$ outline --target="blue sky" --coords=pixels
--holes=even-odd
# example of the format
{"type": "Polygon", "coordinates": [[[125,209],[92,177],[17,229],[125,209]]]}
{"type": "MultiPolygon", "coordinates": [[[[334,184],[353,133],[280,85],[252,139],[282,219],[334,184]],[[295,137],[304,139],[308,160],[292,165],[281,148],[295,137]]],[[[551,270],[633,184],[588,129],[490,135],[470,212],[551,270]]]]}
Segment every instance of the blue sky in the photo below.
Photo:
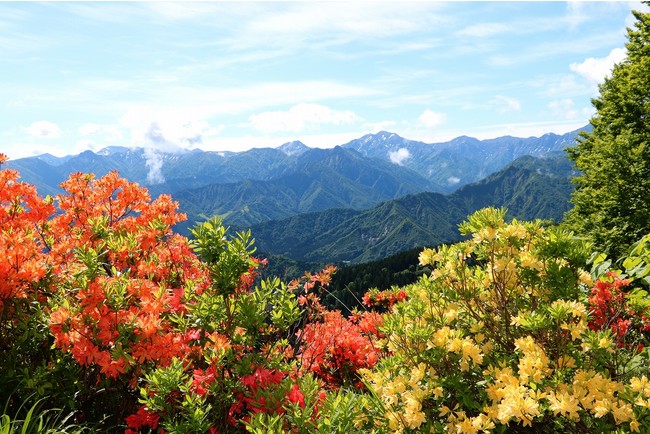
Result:
{"type": "Polygon", "coordinates": [[[590,99],[598,94],[598,83],[625,54],[626,28],[634,23],[630,10],[647,8],[638,2],[327,2],[207,2],[0,2],[0,150],[13,159],[48,152],[59,156],[114,145],[151,147],[161,149],[195,148],[238,151],[299,140],[312,147],[332,147],[371,132],[385,130],[428,143],[445,141],[462,134],[487,139],[504,135],[538,136],[548,132],[563,133],[584,126],[593,113],[590,99]]]}

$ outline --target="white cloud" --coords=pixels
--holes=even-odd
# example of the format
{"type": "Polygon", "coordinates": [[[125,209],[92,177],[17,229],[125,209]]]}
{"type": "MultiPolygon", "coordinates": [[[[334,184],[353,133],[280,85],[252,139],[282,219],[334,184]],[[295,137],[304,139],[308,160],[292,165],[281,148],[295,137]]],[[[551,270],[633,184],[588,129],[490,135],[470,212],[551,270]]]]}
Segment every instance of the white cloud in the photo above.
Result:
{"type": "Polygon", "coordinates": [[[460,182],[460,178],[452,176],[447,179],[448,184],[451,185],[455,185],[459,183],[460,182]]]}
{"type": "Polygon", "coordinates": [[[181,149],[198,147],[203,141],[204,137],[218,136],[224,126],[211,127],[199,111],[181,109],[177,110],[158,110],[147,107],[133,107],[124,115],[120,119],[120,123],[131,132],[132,145],[140,147],[151,148],[168,152],[173,152],[181,149]]]}
{"type": "Polygon", "coordinates": [[[427,2],[423,3],[353,2],[333,4],[309,2],[293,2],[281,7],[274,6],[255,16],[244,29],[244,39],[252,38],[259,41],[260,35],[267,35],[267,40],[260,43],[272,41],[285,40],[293,44],[309,41],[316,39],[327,40],[327,43],[340,43],[361,38],[375,38],[408,33],[425,29],[429,26],[441,23],[444,19],[437,14],[440,6],[427,2]]]}
{"type": "Polygon", "coordinates": [[[381,131],[385,131],[389,130],[394,127],[397,126],[397,122],[393,121],[382,121],[378,122],[366,123],[361,127],[368,131],[372,133],[376,133],[381,131]]]}
{"type": "Polygon", "coordinates": [[[434,129],[438,127],[443,124],[446,120],[446,114],[438,112],[434,112],[427,108],[418,118],[419,122],[425,127],[430,129],[434,129]]]}
{"type": "Polygon", "coordinates": [[[554,115],[561,118],[569,120],[574,120],[580,118],[581,113],[575,108],[574,100],[566,98],[565,99],[555,100],[551,101],[548,105],[554,115]]]}
{"type": "Polygon", "coordinates": [[[253,128],[266,133],[279,132],[301,132],[311,128],[326,125],[337,125],[350,124],[362,119],[351,111],[347,110],[341,111],[337,111],[323,105],[306,103],[301,103],[292,107],[287,111],[271,111],[249,116],[249,121],[253,128]]]}
{"type": "Polygon", "coordinates": [[[464,36],[476,38],[480,38],[492,36],[502,34],[511,31],[511,26],[500,23],[480,23],[478,24],[472,25],[461,30],[457,33],[461,36],[464,36]]]}
{"type": "Polygon", "coordinates": [[[521,111],[521,104],[518,99],[501,95],[496,95],[492,103],[497,107],[497,110],[501,113],[505,113],[513,111],[521,111]]]}
{"type": "Polygon", "coordinates": [[[584,77],[593,84],[603,83],[605,77],[610,74],[615,64],[620,62],[626,58],[626,50],[622,48],[615,48],[610,52],[608,56],[601,58],[588,58],[580,63],[574,63],[570,65],[570,70],[584,77]]]}
{"type": "Polygon", "coordinates": [[[31,157],[43,154],[48,153],[61,157],[68,153],[58,146],[54,146],[41,143],[27,142],[19,142],[3,143],[2,151],[1,152],[7,155],[11,160],[15,160],[21,158],[31,157]]]}
{"type": "Polygon", "coordinates": [[[571,0],[567,2],[567,14],[565,19],[571,29],[574,30],[583,23],[587,21],[588,18],[586,14],[583,2],[579,1],[571,0]]]}
{"type": "Polygon", "coordinates": [[[88,123],[83,125],[78,128],[78,133],[82,136],[102,136],[105,140],[110,141],[114,141],[121,140],[123,137],[122,131],[116,126],[108,125],[102,125],[94,123],[88,123]]]}
{"type": "Polygon", "coordinates": [[[58,125],[52,122],[48,121],[36,121],[38,122],[33,122],[30,126],[25,128],[25,129],[32,137],[44,139],[50,139],[57,138],[61,136],[62,132],[58,125]]]}
{"type": "Polygon", "coordinates": [[[164,163],[162,157],[158,154],[156,150],[150,148],[146,148],[144,153],[146,160],[146,165],[149,169],[147,176],[147,182],[150,184],[160,184],[165,182],[164,174],[163,176],[162,171],[162,167],[164,163]]]}
{"type": "Polygon", "coordinates": [[[408,160],[411,156],[411,155],[408,149],[404,148],[401,148],[396,151],[393,151],[389,152],[389,160],[395,164],[402,166],[406,160],[408,160]]]}

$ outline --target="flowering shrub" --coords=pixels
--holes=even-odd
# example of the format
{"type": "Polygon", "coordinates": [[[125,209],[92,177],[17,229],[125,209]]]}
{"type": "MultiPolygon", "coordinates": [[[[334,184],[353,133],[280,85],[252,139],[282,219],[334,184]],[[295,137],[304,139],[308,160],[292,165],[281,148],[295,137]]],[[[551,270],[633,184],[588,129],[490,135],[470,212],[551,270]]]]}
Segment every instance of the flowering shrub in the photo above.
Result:
{"type": "Polygon", "coordinates": [[[403,289],[394,287],[390,290],[380,291],[376,289],[372,289],[364,294],[362,300],[363,304],[369,308],[378,308],[381,310],[390,310],[396,302],[404,301],[407,297],[407,293],[403,289]]]}
{"type": "Polygon", "coordinates": [[[639,311],[633,305],[633,301],[628,296],[635,293],[625,291],[630,284],[630,280],[621,278],[614,272],[608,272],[606,276],[599,279],[592,288],[589,300],[591,312],[589,326],[592,330],[611,330],[617,347],[634,347],[637,351],[641,351],[650,336],[650,321],[643,310],[639,311]]]}
{"type": "Polygon", "coordinates": [[[368,292],[363,301],[372,310],[347,316],[323,308],[317,293],[325,290],[335,267],[308,274],[287,285],[275,277],[260,281],[256,274],[266,261],[255,257],[250,231],[230,235],[218,218],[194,228],[192,241],[171,232],[171,227],[185,218],[168,195],[152,200],[146,190],[112,173],[97,179],[92,175],[74,174],[62,185],[66,194],[42,199],[33,187],[20,182],[16,171],[0,170],[0,352],[0,395],[11,409],[32,395],[49,407],[72,412],[74,421],[102,431],[197,433],[463,432],[646,432],[650,427],[650,396],[648,344],[650,302],[647,295],[649,237],[642,239],[624,261],[625,275],[600,258],[594,260],[594,277],[585,272],[589,247],[558,228],[545,228],[539,223],[506,222],[502,210],[486,209],[473,214],[460,228],[468,241],[421,252],[420,263],[434,267],[432,274],[405,288],[368,292]]]}
{"type": "Polygon", "coordinates": [[[386,315],[382,329],[390,355],[380,360],[374,369],[362,370],[363,376],[383,404],[383,410],[373,416],[395,432],[457,432],[462,433],[518,431],[579,432],[639,431],[647,416],[646,407],[638,400],[648,371],[646,362],[629,363],[635,357],[647,358],[647,353],[625,353],[616,349],[616,338],[609,328],[591,330],[587,290],[592,278],[582,269],[586,264],[588,253],[585,246],[557,228],[544,228],[538,223],[505,222],[503,210],[486,209],[473,214],[461,227],[461,233],[469,237],[467,241],[435,250],[424,250],[420,257],[421,263],[435,266],[433,274],[406,288],[409,299],[394,306],[392,313],[386,315]]]}
{"type": "Polygon", "coordinates": [[[381,318],[378,314],[366,313],[346,320],[339,311],[325,312],[322,322],[309,323],[298,335],[302,342],[302,346],[298,357],[301,371],[312,372],[318,377],[323,380],[328,387],[336,387],[344,385],[352,385],[360,387],[358,375],[359,369],[373,367],[381,355],[373,341],[377,336],[377,331],[381,318]]]}

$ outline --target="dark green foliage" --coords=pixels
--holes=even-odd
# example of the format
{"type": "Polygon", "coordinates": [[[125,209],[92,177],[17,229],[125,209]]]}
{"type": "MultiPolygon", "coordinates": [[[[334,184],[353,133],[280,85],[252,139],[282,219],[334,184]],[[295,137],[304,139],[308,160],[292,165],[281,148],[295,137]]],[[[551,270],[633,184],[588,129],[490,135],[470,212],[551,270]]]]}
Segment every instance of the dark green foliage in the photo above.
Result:
{"type": "Polygon", "coordinates": [[[259,279],[263,279],[273,277],[278,277],[287,282],[304,276],[305,270],[313,273],[321,271],[327,264],[323,262],[308,262],[295,260],[282,255],[268,254],[260,251],[255,256],[267,259],[267,264],[263,267],[259,267],[259,279]]]}
{"type": "Polygon", "coordinates": [[[533,220],[537,218],[550,219],[558,222],[562,220],[564,213],[570,209],[570,204],[567,200],[568,195],[574,190],[570,179],[578,173],[573,167],[571,162],[565,156],[542,158],[537,158],[526,156],[520,158],[497,173],[489,176],[483,180],[457,190],[452,197],[458,205],[472,212],[481,208],[491,206],[503,207],[509,210],[510,216],[525,220],[533,220]]]}
{"type": "Polygon", "coordinates": [[[631,244],[650,231],[650,13],[633,12],[636,19],[635,27],[628,30],[627,59],[614,67],[612,74],[600,87],[600,96],[592,101],[597,111],[591,120],[593,131],[582,135],[577,146],[568,150],[570,157],[583,174],[575,179],[576,187],[572,200],[575,206],[567,216],[567,221],[571,227],[586,236],[611,257],[618,257],[625,253],[631,244]]]}
{"type": "Polygon", "coordinates": [[[431,272],[430,267],[423,267],[419,265],[418,257],[423,248],[414,248],[377,261],[340,267],[334,275],[327,292],[321,295],[321,299],[324,305],[331,309],[339,309],[345,312],[355,309],[364,309],[361,303],[362,296],[370,289],[375,288],[382,290],[389,289],[394,286],[402,287],[415,282],[423,275],[431,272]]]}
{"type": "Polygon", "coordinates": [[[305,214],[252,226],[253,234],[261,251],[283,255],[298,260],[316,262],[326,261],[359,263],[373,261],[411,248],[434,245],[461,240],[456,226],[469,214],[488,205],[509,208],[509,216],[524,219],[543,219],[559,221],[570,206],[569,199],[572,189],[570,179],[575,172],[566,157],[539,158],[524,157],[509,165],[501,171],[478,183],[466,186],[447,196],[436,193],[423,193],[405,196],[362,211],[344,209],[305,214]]]}

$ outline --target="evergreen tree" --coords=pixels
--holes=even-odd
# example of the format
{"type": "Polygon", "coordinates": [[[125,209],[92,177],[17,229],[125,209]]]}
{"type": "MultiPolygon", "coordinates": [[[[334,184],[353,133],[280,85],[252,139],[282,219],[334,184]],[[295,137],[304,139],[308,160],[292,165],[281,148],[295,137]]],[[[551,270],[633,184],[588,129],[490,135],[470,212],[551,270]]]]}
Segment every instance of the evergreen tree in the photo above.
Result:
{"type": "Polygon", "coordinates": [[[576,188],[571,199],[575,206],[567,215],[566,220],[570,226],[593,241],[597,248],[616,258],[626,252],[631,244],[650,231],[650,13],[633,11],[636,20],[634,28],[628,29],[627,58],[613,68],[612,73],[599,88],[600,96],[591,101],[597,111],[590,121],[593,128],[591,132],[583,134],[574,148],[568,149],[569,156],[583,174],[574,179],[576,188]]]}

